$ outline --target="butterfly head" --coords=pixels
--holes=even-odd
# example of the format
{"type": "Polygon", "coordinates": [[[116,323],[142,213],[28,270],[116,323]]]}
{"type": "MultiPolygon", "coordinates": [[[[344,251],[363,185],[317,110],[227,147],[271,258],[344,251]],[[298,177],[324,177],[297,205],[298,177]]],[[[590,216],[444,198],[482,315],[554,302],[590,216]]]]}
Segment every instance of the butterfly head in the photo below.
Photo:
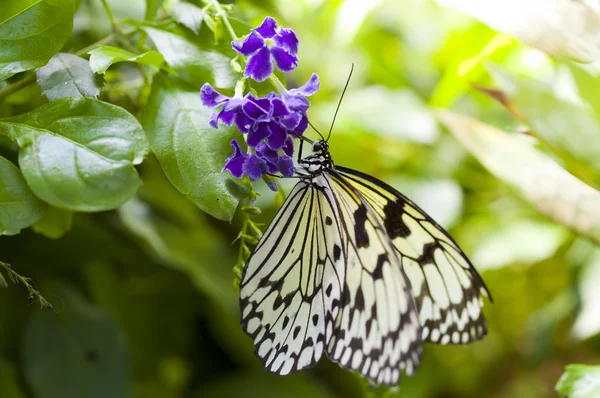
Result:
{"type": "Polygon", "coordinates": [[[318,140],[313,143],[313,151],[315,154],[319,154],[323,153],[328,152],[329,147],[328,143],[324,140],[318,140]]]}

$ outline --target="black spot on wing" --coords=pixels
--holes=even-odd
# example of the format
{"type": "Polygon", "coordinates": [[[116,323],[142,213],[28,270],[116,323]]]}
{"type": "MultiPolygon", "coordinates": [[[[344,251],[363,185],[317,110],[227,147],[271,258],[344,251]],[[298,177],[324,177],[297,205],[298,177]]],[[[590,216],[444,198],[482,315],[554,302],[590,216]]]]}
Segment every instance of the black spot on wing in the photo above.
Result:
{"type": "Polygon", "coordinates": [[[365,206],[361,204],[354,213],[354,224],[355,240],[357,248],[369,247],[369,238],[368,234],[366,230],[365,224],[367,220],[367,210],[365,206]]]}
{"type": "Polygon", "coordinates": [[[386,204],[383,209],[384,215],[384,227],[387,233],[392,240],[398,237],[404,238],[410,235],[411,232],[402,219],[403,212],[401,203],[389,201],[386,204]]]}
{"type": "Polygon", "coordinates": [[[318,322],[319,319],[319,315],[318,314],[314,314],[312,318],[313,325],[316,326],[318,322]]]}
{"type": "Polygon", "coordinates": [[[334,262],[336,262],[339,260],[341,253],[341,249],[339,245],[338,244],[334,244],[334,248],[333,252],[334,258],[334,262]]]}
{"type": "Polygon", "coordinates": [[[332,220],[331,217],[327,216],[326,216],[325,220],[325,224],[329,226],[333,225],[332,224],[332,220]]]}
{"type": "Polygon", "coordinates": [[[359,287],[356,294],[354,308],[362,312],[363,311],[365,307],[365,303],[364,296],[362,288],[359,287]]]}

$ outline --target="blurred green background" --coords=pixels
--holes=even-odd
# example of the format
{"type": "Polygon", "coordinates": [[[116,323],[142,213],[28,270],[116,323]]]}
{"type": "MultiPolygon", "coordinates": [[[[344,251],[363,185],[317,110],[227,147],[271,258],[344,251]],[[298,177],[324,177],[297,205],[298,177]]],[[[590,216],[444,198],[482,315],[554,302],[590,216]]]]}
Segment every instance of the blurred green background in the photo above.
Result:
{"type": "MultiPolygon", "coordinates": [[[[398,389],[373,388],[358,377],[323,359],[314,369],[284,378],[267,374],[253,354],[252,344],[239,325],[238,296],[231,284],[239,247],[232,243],[241,228],[241,211],[230,224],[206,215],[172,186],[152,153],[138,168],[143,183],[137,195],[116,211],[68,215],[55,211],[55,240],[29,229],[0,239],[0,259],[32,279],[57,310],[56,315],[28,300],[25,288],[11,284],[0,292],[0,397],[266,397],[556,397],[554,386],[568,363],[600,363],[600,252],[592,241],[597,240],[596,217],[600,203],[594,190],[589,203],[582,203],[577,196],[563,202],[559,193],[580,192],[568,184],[597,186],[600,180],[593,154],[585,156],[587,150],[599,143],[600,86],[594,64],[582,67],[559,56],[555,58],[458,11],[429,0],[330,1],[320,0],[243,1],[235,2],[234,16],[256,27],[267,14],[295,30],[300,39],[299,68],[287,77],[288,87],[300,85],[315,71],[321,77],[321,90],[311,98],[310,119],[321,130],[327,130],[352,63],[356,68],[331,137],[331,152],[336,163],[374,175],[405,193],[448,229],[470,257],[492,293],[495,303],[485,305],[489,334],[483,341],[467,346],[427,346],[417,375],[403,378],[398,389]],[[497,129],[584,181],[562,180],[550,202],[581,219],[572,223],[536,210],[535,192],[527,195],[527,181],[510,179],[532,170],[519,169],[516,152],[497,159],[507,176],[487,164],[490,146],[466,147],[435,118],[437,107],[467,115],[497,129]],[[517,118],[497,101],[470,84],[502,89],[517,118]],[[593,227],[588,234],[572,233],[588,220],[593,227]],[[590,117],[587,124],[577,111],[558,112],[572,105],[590,117]]],[[[122,106],[139,118],[143,107],[138,95],[149,87],[137,68],[126,62],[109,70],[100,99],[122,106]]],[[[73,34],[63,51],[77,50],[105,37],[111,28],[100,1],[84,0],[75,15],[73,34]]],[[[0,104],[1,117],[24,113],[47,101],[35,83],[11,95],[0,104]]],[[[144,19],[145,0],[108,1],[117,20],[144,19]]],[[[261,193],[257,204],[264,212],[253,220],[268,224],[280,200],[259,181],[254,188],[261,193]]],[[[16,163],[17,147],[0,136],[0,154],[16,163]]],[[[172,2],[163,3],[157,14],[166,19],[172,2]]],[[[202,25],[199,36],[212,41],[213,33],[202,25]]],[[[557,183],[550,169],[547,184],[557,183]]],[[[294,181],[282,182],[288,190],[294,181]]]]}

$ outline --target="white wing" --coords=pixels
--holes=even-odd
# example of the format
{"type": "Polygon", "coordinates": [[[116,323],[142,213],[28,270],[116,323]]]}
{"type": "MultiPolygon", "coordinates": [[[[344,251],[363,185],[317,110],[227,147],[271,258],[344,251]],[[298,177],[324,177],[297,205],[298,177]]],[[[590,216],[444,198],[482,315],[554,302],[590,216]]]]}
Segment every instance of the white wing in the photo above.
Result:
{"type": "Polygon", "coordinates": [[[240,303],[244,330],[254,340],[255,352],[269,372],[284,375],[314,365],[320,358],[333,333],[334,323],[338,314],[345,271],[342,253],[343,246],[338,212],[331,191],[327,189],[322,177],[316,177],[313,183],[301,181],[296,185],[259,243],[245,266],[240,289],[240,303]]]}

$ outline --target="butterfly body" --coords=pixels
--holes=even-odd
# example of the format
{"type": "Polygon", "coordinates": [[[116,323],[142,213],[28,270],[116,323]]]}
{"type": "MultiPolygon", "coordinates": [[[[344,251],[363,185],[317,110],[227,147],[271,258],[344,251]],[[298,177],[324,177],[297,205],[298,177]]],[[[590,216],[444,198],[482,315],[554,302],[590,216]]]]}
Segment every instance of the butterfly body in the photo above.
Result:
{"type": "Polygon", "coordinates": [[[411,375],[419,365],[423,341],[445,344],[470,342],[481,338],[486,334],[481,295],[490,297],[481,279],[462,251],[447,233],[417,206],[393,188],[374,178],[350,169],[334,166],[325,140],[313,143],[313,154],[299,160],[296,172],[299,181],[258,244],[245,266],[240,289],[240,303],[244,330],[254,341],[257,355],[269,372],[283,375],[314,365],[324,354],[343,367],[357,371],[377,384],[391,385],[398,382],[401,369],[411,375]]]}

